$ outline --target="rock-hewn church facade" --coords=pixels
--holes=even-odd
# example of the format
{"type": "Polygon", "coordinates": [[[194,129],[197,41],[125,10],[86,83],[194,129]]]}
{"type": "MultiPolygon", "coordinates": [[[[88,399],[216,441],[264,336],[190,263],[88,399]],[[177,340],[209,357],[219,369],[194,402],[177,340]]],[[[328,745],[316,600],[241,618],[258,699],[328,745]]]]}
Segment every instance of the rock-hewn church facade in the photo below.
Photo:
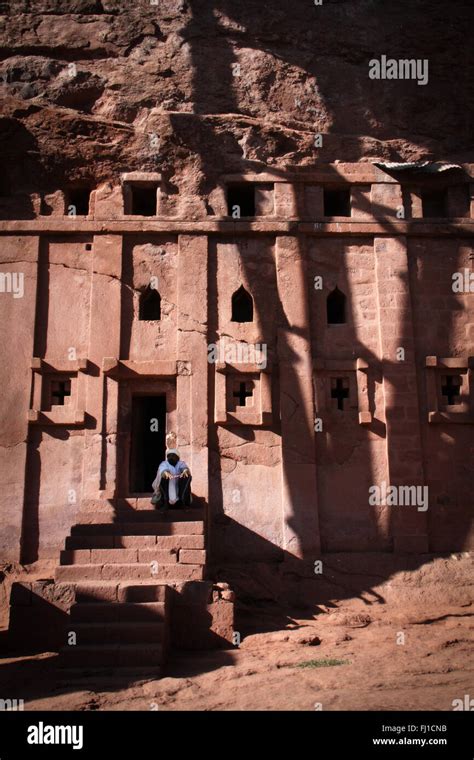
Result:
{"type": "Polygon", "coordinates": [[[123,506],[132,510],[147,507],[154,473],[165,452],[165,434],[174,434],[182,457],[192,468],[195,505],[206,505],[209,556],[220,560],[272,560],[285,554],[312,561],[323,551],[429,552],[472,548],[470,501],[474,407],[472,371],[473,322],[472,168],[360,164],[327,165],[305,175],[272,173],[223,176],[206,215],[187,214],[184,203],[170,212],[158,173],[124,173],[120,183],[56,192],[51,216],[2,224],[2,481],[2,558],[26,562],[57,557],[79,513],[123,506]],[[382,492],[392,486],[427,487],[428,502],[391,503],[382,492]],[[374,485],[381,489],[381,499],[372,498],[374,485]],[[13,291],[23,277],[23,294],[13,291]]]}
{"type": "MultiPolygon", "coordinates": [[[[10,626],[14,638],[43,637],[41,645],[62,647],[72,626],[83,649],[65,647],[70,664],[162,664],[169,634],[174,646],[196,647],[234,644],[234,589],[241,599],[287,599],[312,605],[329,600],[333,588],[330,564],[343,555],[356,565],[364,552],[386,564],[383,574],[429,561],[430,553],[473,550],[472,513],[474,394],[474,173],[468,64],[453,65],[452,50],[470,50],[469,3],[461,2],[447,12],[444,4],[288,1],[126,0],[6,0],[0,3],[0,86],[4,99],[0,130],[3,166],[0,179],[0,561],[29,572],[12,586],[10,626]],[[150,506],[152,481],[171,441],[192,472],[193,507],[162,514],[150,506]],[[418,76],[395,78],[373,73],[373,55],[397,63],[418,76]]],[[[354,564],[343,572],[364,590],[367,578],[355,579],[354,564]]]]}

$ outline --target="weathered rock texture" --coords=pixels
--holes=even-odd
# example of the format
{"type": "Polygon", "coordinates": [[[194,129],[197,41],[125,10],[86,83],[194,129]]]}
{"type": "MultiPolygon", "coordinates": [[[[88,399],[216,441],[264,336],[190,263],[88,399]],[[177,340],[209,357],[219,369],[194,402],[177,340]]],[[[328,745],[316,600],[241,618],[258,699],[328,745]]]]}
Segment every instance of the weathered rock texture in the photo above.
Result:
{"type": "Polygon", "coordinates": [[[206,200],[220,173],[271,166],[282,170],[290,166],[312,167],[316,161],[374,159],[409,160],[425,157],[461,161],[470,160],[473,92],[471,31],[474,11],[468,0],[451,4],[430,0],[384,3],[377,0],[342,1],[327,0],[319,7],[310,0],[279,0],[275,2],[216,0],[140,0],[134,3],[127,0],[2,0],[0,46],[4,104],[0,128],[1,152],[6,161],[1,179],[5,194],[57,189],[72,181],[86,180],[95,184],[118,177],[122,170],[161,170],[170,192],[206,200]],[[383,54],[397,58],[429,58],[430,76],[427,87],[411,81],[373,81],[368,78],[368,61],[383,54]],[[314,148],[314,132],[327,134],[323,149],[314,148]]]}

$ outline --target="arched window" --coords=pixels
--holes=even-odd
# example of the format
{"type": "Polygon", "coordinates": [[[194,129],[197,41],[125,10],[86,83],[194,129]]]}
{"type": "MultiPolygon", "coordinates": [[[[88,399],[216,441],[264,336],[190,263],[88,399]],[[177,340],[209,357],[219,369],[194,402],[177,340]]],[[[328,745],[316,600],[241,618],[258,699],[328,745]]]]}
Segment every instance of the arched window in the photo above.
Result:
{"type": "Polygon", "coordinates": [[[156,321],[161,319],[161,297],[158,291],[149,287],[140,294],[139,309],[139,320],[145,320],[156,321]]]}
{"type": "Polygon", "coordinates": [[[346,296],[337,287],[328,295],[327,302],[327,324],[342,324],[346,323],[346,296]]]}
{"type": "Polygon", "coordinates": [[[251,296],[242,285],[232,296],[232,316],[231,321],[240,323],[253,321],[253,300],[251,296]]]}

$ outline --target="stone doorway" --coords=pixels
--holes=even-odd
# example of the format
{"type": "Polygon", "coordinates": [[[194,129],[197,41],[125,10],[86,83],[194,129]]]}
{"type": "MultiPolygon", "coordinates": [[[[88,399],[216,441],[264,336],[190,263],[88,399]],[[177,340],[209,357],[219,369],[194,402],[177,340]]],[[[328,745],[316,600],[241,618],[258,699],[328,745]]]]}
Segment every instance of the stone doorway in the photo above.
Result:
{"type": "Polygon", "coordinates": [[[143,396],[132,396],[129,475],[130,493],[152,493],[151,484],[155,477],[158,465],[165,458],[166,406],[166,395],[153,396],[149,395],[143,396]]]}
{"type": "Polygon", "coordinates": [[[159,464],[165,457],[166,434],[171,431],[176,431],[177,421],[176,398],[176,381],[163,378],[148,377],[138,378],[123,379],[119,385],[117,472],[117,493],[119,497],[126,499],[141,497],[148,499],[152,492],[152,486],[159,464]]]}

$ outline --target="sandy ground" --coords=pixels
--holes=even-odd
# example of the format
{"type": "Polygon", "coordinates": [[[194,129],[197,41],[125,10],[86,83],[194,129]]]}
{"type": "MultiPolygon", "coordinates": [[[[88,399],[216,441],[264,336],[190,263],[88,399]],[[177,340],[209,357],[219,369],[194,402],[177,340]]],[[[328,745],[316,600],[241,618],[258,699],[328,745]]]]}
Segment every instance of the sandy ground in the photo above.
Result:
{"type": "MultiPolygon", "coordinates": [[[[453,594],[431,591],[425,605],[408,593],[393,594],[393,599],[369,604],[362,598],[345,598],[331,607],[322,605],[303,615],[265,602],[239,610],[238,623],[243,632],[240,647],[226,651],[172,653],[161,679],[138,682],[67,678],[58,670],[55,653],[0,659],[0,696],[24,698],[26,710],[316,710],[453,710],[453,700],[474,694],[474,604],[469,600],[471,587],[466,579],[466,587],[455,589],[460,602],[453,604],[453,594]],[[304,662],[343,661],[324,667],[300,667],[304,662]]],[[[466,573],[473,571],[471,559],[466,566],[466,573]]]]}

